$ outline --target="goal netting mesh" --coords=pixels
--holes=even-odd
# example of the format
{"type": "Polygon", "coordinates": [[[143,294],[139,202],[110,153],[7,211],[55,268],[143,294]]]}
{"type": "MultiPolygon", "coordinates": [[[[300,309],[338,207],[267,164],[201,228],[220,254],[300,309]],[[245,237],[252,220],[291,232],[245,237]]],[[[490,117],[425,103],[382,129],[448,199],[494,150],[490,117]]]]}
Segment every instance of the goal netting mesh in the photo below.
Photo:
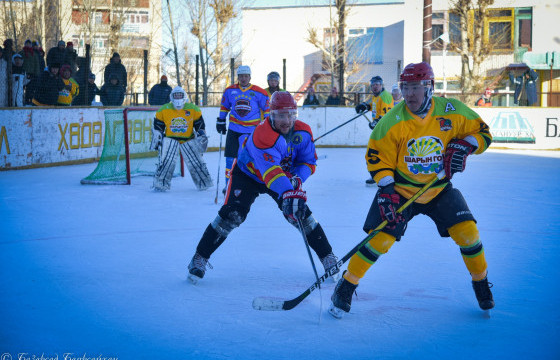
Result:
{"type": "MultiPolygon", "coordinates": [[[[157,167],[158,155],[157,151],[149,151],[151,140],[151,131],[153,120],[156,110],[148,108],[127,108],[123,109],[109,109],[104,111],[105,126],[103,149],[97,166],[91,174],[81,180],[81,184],[130,184],[130,177],[141,176],[153,176],[157,167]]],[[[180,166],[176,166],[174,177],[181,173],[180,166]]]]}

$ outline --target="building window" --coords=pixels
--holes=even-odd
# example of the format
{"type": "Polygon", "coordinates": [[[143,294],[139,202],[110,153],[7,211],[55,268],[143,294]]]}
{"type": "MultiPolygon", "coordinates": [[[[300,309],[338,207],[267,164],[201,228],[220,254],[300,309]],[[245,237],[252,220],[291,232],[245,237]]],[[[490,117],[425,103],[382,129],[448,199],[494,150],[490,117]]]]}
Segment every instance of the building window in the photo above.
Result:
{"type": "Polygon", "coordinates": [[[492,44],[494,51],[502,51],[513,50],[513,26],[514,22],[513,9],[490,9],[486,20],[484,24],[484,38],[485,42],[492,44]]]}

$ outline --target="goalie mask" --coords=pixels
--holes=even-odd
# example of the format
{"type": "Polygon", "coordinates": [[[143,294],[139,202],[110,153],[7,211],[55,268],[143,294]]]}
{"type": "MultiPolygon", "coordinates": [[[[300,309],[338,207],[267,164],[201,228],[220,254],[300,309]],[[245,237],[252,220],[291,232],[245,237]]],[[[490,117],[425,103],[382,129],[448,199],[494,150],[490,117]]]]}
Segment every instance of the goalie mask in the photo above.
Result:
{"type": "Polygon", "coordinates": [[[277,91],[272,96],[270,102],[270,118],[273,128],[277,131],[285,135],[291,130],[294,125],[297,118],[297,105],[294,99],[290,93],[286,91],[277,91]]]}
{"type": "Polygon", "coordinates": [[[173,104],[174,108],[178,110],[183,108],[184,104],[188,102],[188,98],[186,93],[181,86],[176,86],[172,91],[170,94],[170,99],[173,104]]]}
{"type": "Polygon", "coordinates": [[[415,63],[417,64],[412,63],[406,66],[400,76],[399,83],[401,91],[407,105],[412,112],[416,114],[421,114],[426,112],[429,108],[433,94],[434,88],[434,73],[432,68],[427,62],[415,63]]]}

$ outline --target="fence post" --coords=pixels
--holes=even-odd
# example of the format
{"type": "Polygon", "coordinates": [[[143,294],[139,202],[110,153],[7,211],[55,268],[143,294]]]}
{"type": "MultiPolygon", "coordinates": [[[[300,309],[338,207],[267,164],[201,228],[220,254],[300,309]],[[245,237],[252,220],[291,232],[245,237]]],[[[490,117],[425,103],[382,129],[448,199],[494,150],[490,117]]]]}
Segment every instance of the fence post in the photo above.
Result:
{"type": "Polygon", "coordinates": [[[85,70],[84,79],[78,79],[78,81],[83,80],[84,86],[85,87],[84,92],[84,103],[82,104],[77,105],[91,106],[91,101],[88,105],[89,95],[89,76],[91,72],[90,56],[90,44],[86,44],[85,47],[85,70]]]}
{"type": "Polygon", "coordinates": [[[198,53],[195,57],[196,61],[194,62],[196,63],[195,66],[196,71],[195,72],[195,104],[198,106],[202,105],[199,102],[199,57],[198,53]]]}
{"type": "Polygon", "coordinates": [[[143,104],[146,105],[147,103],[147,97],[148,77],[148,64],[149,66],[148,59],[148,50],[143,50],[144,64],[144,82],[143,95],[144,99],[143,100],[143,104]]]}
{"type": "Polygon", "coordinates": [[[287,90],[286,89],[286,60],[284,57],[283,62],[283,89],[287,90]]]}
{"type": "Polygon", "coordinates": [[[232,58],[230,60],[231,79],[231,85],[234,85],[235,83],[235,79],[234,75],[235,71],[234,66],[235,68],[235,60],[236,59],[232,58]]]}

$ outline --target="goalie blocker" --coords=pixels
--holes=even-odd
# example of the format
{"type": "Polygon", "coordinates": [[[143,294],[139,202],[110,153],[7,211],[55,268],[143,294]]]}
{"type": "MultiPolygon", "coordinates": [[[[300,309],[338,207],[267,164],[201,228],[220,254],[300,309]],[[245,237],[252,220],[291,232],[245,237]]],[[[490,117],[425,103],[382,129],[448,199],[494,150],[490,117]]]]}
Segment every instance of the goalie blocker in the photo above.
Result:
{"type": "Polygon", "coordinates": [[[180,151],[194,183],[198,190],[205,190],[213,185],[212,180],[202,155],[206,150],[208,141],[205,131],[205,124],[200,109],[195,105],[188,102],[187,94],[181,87],[177,86],[172,91],[170,95],[170,102],[162,106],[156,113],[153,125],[153,135],[151,147],[159,150],[158,165],[154,177],[153,188],[157,191],[166,191],[170,189],[171,182],[176,164],[177,156],[180,151]]]}

